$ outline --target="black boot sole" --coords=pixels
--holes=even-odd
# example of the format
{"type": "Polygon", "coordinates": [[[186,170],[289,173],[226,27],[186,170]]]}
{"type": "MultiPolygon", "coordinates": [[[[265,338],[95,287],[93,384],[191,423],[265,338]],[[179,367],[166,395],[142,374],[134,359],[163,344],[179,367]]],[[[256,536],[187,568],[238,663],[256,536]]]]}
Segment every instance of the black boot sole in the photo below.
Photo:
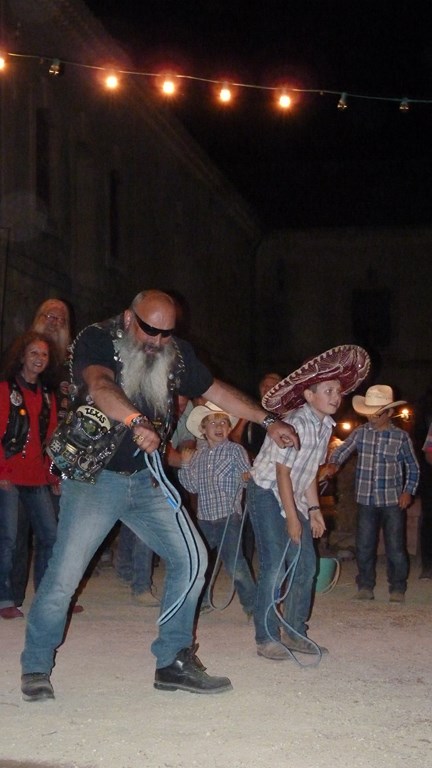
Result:
{"type": "Polygon", "coordinates": [[[167,691],[174,691],[179,690],[192,693],[201,694],[215,694],[222,693],[227,691],[232,690],[232,684],[227,685],[216,688],[198,688],[189,686],[186,684],[176,683],[178,684],[171,683],[167,683],[159,681],[155,681],[153,685],[155,689],[167,691]]]}

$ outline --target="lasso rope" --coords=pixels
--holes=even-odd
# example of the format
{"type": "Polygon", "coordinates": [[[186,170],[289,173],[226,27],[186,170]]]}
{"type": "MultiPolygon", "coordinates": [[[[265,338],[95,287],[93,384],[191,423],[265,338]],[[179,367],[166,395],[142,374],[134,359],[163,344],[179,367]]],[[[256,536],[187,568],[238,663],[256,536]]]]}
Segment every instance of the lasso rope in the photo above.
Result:
{"type": "Polygon", "coordinates": [[[156,623],[161,626],[174,616],[184,603],[197,578],[199,571],[199,553],[195,538],[189,520],[182,507],[180,494],[166,476],[162,466],[161,458],[158,452],[155,451],[150,454],[145,453],[145,460],[147,467],[158,484],[169,505],[173,508],[179,528],[186,543],[189,555],[190,570],[189,577],[189,582],[186,588],[176,601],[163,612],[156,623]]]}
{"type": "Polygon", "coordinates": [[[266,610],[265,617],[265,625],[268,637],[273,642],[279,643],[286,649],[294,661],[301,667],[313,667],[318,666],[321,661],[322,653],[319,645],[309,638],[301,634],[286,622],[279,608],[279,604],[284,602],[291,588],[302,549],[301,542],[298,546],[298,550],[293,560],[286,569],[285,566],[287,555],[293,540],[289,538],[281,558],[274,582],[273,587],[273,598],[266,610]],[[294,638],[296,637],[310,644],[311,650],[314,660],[307,663],[303,663],[295,656],[295,652],[288,648],[285,644],[281,642],[280,637],[274,637],[271,633],[268,627],[268,617],[271,610],[276,614],[278,621],[280,621],[284,629],[294,638]],[[281,592],[283,586],[286,583],[285,591],[281,592]],[[282,578],[278,577],[282,571],[282,578]]]}

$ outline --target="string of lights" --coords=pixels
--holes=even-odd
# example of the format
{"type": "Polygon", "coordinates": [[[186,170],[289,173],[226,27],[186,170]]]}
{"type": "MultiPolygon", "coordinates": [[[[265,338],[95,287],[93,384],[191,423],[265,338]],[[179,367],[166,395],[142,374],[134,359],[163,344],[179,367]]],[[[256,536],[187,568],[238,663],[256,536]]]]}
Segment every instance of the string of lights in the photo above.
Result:
{"type": "Polygon", "coordinates": [[[282,109],[289,109],[293,104],[295,96],[303,94],[312,94],[335,97],[337,109],[343,111],[347,109],[350,101],[359,99],[363,100],[398,103],[400,112],[409,112],[411,105],[432,104],[432,98],[419,99],[405,96],[401,97],[384,96],[356,93],[340,90],[332,90],[320,88],[306,88],[292,87],[287,84],[274,86],[223,80],[178,73],[149,72],[116,68],[111,68],[34,54],[27,54],[12,52],[0,53],[0,71],[4,71],[7,67],[7,58],[11,57],[36,60],[41,64],[47,65],[49,74],[55,77],[62,75],[66,67],[73,67],[97,71],[104,74],[105,86],[112,91],[120,87],[122,76],[126,76],[146,78],[155,81],[161,92],[168,97],[174,97],[178,91],[178,87],[181,81],[193,81],[210,85],[216,89],[217,97],[222,103],[227,104],[233,101],[237,89],[251,89],[270,92],[274,95],[277,105],[282,109]]]}

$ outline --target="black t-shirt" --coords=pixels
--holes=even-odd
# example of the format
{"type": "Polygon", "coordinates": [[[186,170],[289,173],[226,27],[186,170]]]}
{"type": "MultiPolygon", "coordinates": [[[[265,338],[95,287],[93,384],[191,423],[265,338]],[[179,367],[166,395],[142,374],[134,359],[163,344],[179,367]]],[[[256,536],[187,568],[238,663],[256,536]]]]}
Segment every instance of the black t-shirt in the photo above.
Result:
{"type": "MultiPolygon", "coordinates": [[[[111,334],[109,329],[93,325],[88,327],[81,333],[76,342],[73,354],[73,381],[80,388],[82,384],[82,371],[90,365],[98,365],[111,369],[116,376],[118,369],[118,363],[115,359],[115,351],[111,334]]],[[[186,396],[190,399],[201,395],[213,384],[213,377],[209,370],[198,359],[191,345],[175,336],[174,340],[180,351],[184,362],[184,370],[180,370],[178,376],[180,383],[178,393],[186,396]]],[[[145,465],[144,453],[140,451],[136,454],[137,447],[132,438],[132,431],[128,429],[116,453],[107,465],[107,469],[114,471],[132,471],[142,469],[145,465]]],[[[147,411],[145,403],[134,403],[139,411],[150,418],[152,414],[147,411]]]]}

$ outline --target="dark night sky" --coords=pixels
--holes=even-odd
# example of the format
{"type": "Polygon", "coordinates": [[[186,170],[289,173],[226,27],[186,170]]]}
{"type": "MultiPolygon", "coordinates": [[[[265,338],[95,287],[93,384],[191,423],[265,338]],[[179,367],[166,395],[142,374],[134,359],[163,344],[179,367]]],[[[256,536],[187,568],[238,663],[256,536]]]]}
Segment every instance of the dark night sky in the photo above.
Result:
{"type": "Polygon", "coordinates": [[[377,225],[418,226],[430,224],[432,196],[432,36],[432,2],[390,0],[251,0],[127,0],[86,0],[89,7],[129,52],[138,71],[156,71],[170,63],[185,74],[262,85],[277,85],[282,79],[299,88],[316,88],[398,99],[394,101],[352,99],[344,112],[337,110],[338,96],[302,95],[299,104],[287,114],[272,109],[268,92],[242,88],[236,104],[224,109],[213,102],[209,85],[186,84],[182,95],[171,108],[269,227],[377,225]],[[408,113],[399,112],[399,98],[431,99],[431,104],[412,105],[408,113]]]}

